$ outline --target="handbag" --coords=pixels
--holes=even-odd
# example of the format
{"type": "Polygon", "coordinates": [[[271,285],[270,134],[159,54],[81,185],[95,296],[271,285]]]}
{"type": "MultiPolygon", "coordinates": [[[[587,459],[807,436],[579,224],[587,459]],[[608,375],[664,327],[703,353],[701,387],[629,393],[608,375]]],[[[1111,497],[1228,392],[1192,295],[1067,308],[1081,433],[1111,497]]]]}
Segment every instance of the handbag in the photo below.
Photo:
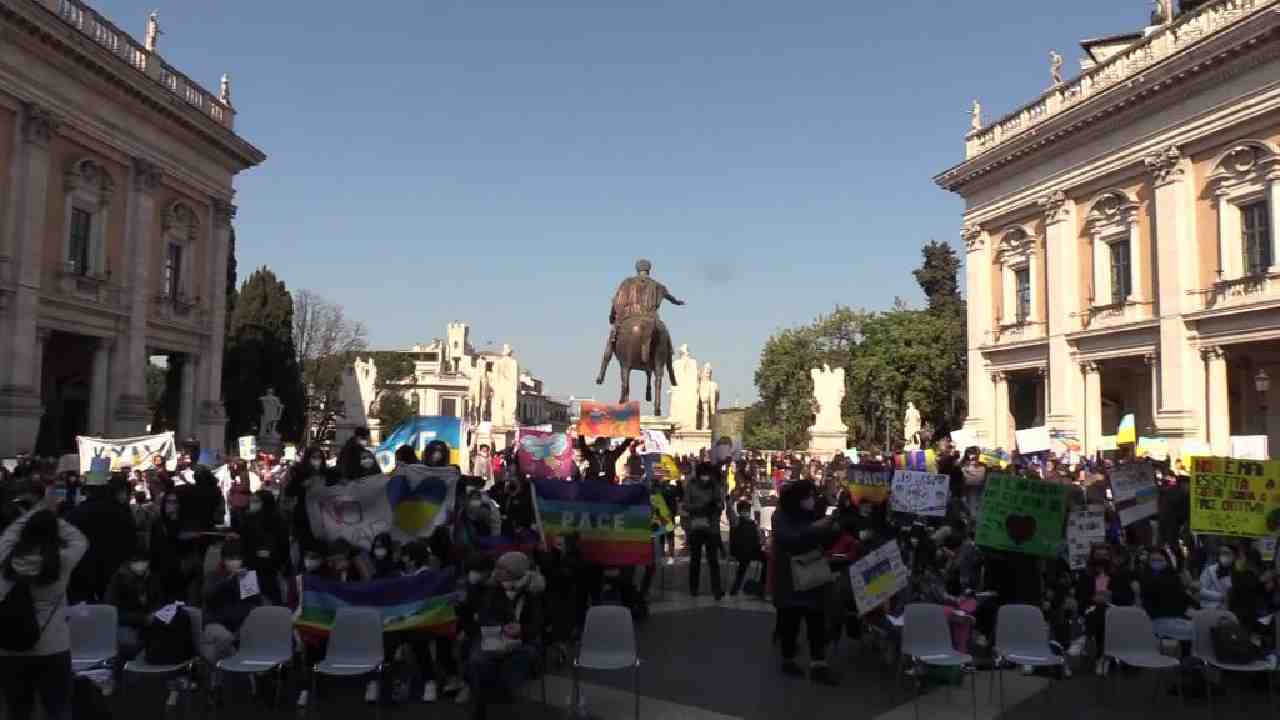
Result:
{"type": "Polygon", "coordinates": [[[1217,660],[1223,663],[1235,665],[1248,665],[1262,658],[1262,650],[1252,643],[1249,634],[1238,622],[1225,618],[1209,630],[1213,648],[1217,660]]]}
{"type": "Polygon", "coordinates": [[[802,592],[814,589],[832,582],[833,574],[820,548],[811,551],[790,557],[790,564],[793,590],[797,592],[802,592]]]}

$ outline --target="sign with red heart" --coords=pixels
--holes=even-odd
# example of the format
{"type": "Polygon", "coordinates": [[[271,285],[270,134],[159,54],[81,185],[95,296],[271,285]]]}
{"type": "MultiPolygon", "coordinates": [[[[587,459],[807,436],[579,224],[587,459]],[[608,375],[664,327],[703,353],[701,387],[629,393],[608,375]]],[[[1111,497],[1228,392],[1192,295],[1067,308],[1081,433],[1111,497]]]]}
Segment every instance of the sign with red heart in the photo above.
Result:
{"type": "Polygon", "coordinates": [[[987,476],[982,508],[975,539],[979,546],[1046,557],[1056,557],[1063,547],[1066,512],[1067,486],[1003,473],[992,473],[987,476]]]}

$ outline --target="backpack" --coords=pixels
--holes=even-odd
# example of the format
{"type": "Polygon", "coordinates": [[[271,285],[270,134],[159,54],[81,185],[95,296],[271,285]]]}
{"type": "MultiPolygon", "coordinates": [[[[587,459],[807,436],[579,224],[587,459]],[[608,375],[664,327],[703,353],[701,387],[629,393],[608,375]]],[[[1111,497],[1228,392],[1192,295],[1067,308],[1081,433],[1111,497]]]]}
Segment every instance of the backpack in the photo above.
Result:
{"type": "Polygon", "coordinates": [[[26,652],[36,646],[48,625],[59,610],[61,599],[44,623],[39,624],[29,584],[24,581],[16,581],[6,596],[0,602],[0,627],[5,628],[5,632],[0,633],[0,649],[13,652],[26,652]]]}
{"type": "Polygon", "coordinates": [[[1237,622],[1226,617],[1209,630],[1214,652],[1219,661],[1226,664],[1243,665],[1248,665],[1262,658],[1262,650],[1252,643],[1249,633],[1237,622]]]}
{"type": "Polygon", "coordinates": [[[183,608],[179,607],[170,622],[166,624],[157,619],[144,628],[143,635],[146,662],[155,665],[176,665],[187,661],[194,657],[196,653],[190,616],[183,608]]]}

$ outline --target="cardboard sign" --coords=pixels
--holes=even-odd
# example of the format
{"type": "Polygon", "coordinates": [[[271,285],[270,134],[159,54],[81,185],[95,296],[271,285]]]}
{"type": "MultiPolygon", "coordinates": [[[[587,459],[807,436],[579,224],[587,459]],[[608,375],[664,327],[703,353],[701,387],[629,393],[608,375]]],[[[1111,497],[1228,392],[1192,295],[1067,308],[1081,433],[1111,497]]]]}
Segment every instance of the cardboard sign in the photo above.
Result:
{"type": "Polygon", "coordinates": [[[1254,436],[1231,436],[1231,457],[1236,459],[1269,460],[1268,436],[1256,435],[1254,436]]]}
{"type": "Polygon", "coordinates": [[[244,600],[259,595],[260,591],[257,573],[253,570],[249,570],[239,577],[239,583],[240,599],[244,600]]]}
{"type": "Polygon", "coordinates": [[[892,511],[932,517],[945,517],[950,490],[950,478],[946,475],[923,472],[898,470],[893,475],[890,507],[892,511]]]}
{"type": "Polygon", "coordinates": [[[251,435],[247,435],[238,437],[238,453],[240,458],[246,460],[250,460],[256,457],[257,451],[257,446],[256,437],[251,435]]]}
{"type": "Polygon", "coordinates": [[[1154,480],[1154,467],[1148,462],[1134,462],[1114,466],[1110,473],[1112,495],[1122,526],[1127,526],[1155,515],[1158,511],[1159,492],[1154,480]]]}
{"type": "Polygon", "coordinates": [[[1017,449],[1022,455],[1047,451],[1051,449],[1051,438],[1047,427],[1041,427],[1019,430],[1015,431],[1017,449]]]}
{"type": "Polygon", "coordinates": [[[890,491],[893,471],[877,467],[861,466],[855,466],[848,469],[846,484],[855,503],[866,501],[874,503],[881,503],[888,499],[890,491]]]}
{"type": "Polygon", "coordinates": [[[1045,557],[1056,557],[1063,546],[1067,486],[1001,473],[988,473],[976,536],[977,545],[997,550],[1004,550],[1045,557]]]}
{"type": "Polygon", "coordinates": [[[1091,506],[1087,509],[1072,511],[1068,516],[1066,537],[1070,567],[1074,570],[1083,569],[1086,565],[1093,545],[1105,542],[1106,534],[1106,512],[1101,506],[1091,506]]]}
{"type": "Polygon", "coordinates": [[[961,429],[950,432],[950,438],[953,445],[962,452],[970,447],[979,446],[979,442],[976,433],[969,430],[961,429]]]}
{"type": "Polygon", "coordinates": [[[909,580],[909,572],[903,562],[898,544],[893,541],[885,543],[856,562],[848,569],[855,601],[859,615],[865,615],[885,603],[894,595],[907,587],[909,580]]]}
{"type": "Polygon", "coordinates": [[[1193,532],[1241,537],[1262,537],[1280,532],[1280,462],[1216,457],[1196,457],[1193,464],[1191,480],[1191,528],[1193,532]]]}
{"type": "Polygon", "coordinates": [[[647,430],[642,430],[643,440],[640,452],[644,455],[671,455],[672,451],[670,442],[664,432],[657,430],[647,430]]]}

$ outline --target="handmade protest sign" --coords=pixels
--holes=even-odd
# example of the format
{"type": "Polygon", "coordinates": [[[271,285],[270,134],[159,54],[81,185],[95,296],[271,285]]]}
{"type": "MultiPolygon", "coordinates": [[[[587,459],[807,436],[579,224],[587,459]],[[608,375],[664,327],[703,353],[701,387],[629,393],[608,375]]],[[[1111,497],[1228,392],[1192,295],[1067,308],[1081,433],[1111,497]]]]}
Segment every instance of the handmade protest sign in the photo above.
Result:
{"type": "Polygon", "coordinates": [[[1051,438],[1047,427],[1042,426],[1034,428],[1029,428],[1015,431],[1015,438],[1018,451],[1023,454],[1029,454],[1051,450],[1051,438]]]}
{"type": "Polygon", "coordinates": [[[257,454],[257,441],[256,436],[248,435],[238,437],[238,454],[241,459],[246,460],[251,460],[255,458],[257,454]]]}
{"type": "Polygon", "coordinates": [[[898,544],[894,542],[887,542],[854,563],[849,569],[849,573],[856,606],[860,615],[865,615],[887,601],[894,595],[907,587],[909,580],[909,572],[902,560],[898,544]]]}
{"type": "Polygon", "coordinates": [[[1004,550],[1046,557],[1056,557],[1063,544],[1067,486],[1001,473],[988,473],[976,538],[977,545],[997,550],[1004,550]]]}
{"type": "Polygon", "coordinates": [[[522,427],[519,438],[517,457],[520,471],[535,478],[567,478],[571,476],[573,468],[573,454],[572,445],[565,433],[545,432],[522,427]]]}
{"type": "Polygon", "coordinates": [[[557,480],[534,480],[534,505],[538,524],[548,547],[555,545],[556,538],[577,534],[584,561],[593,565],[614,566],[647,565],[652,562],[653,547],[650,520],[651,514],[649,488],[643,483],[616,485],[598,482],[578,482],[568,483],[557,480]]]}
{"type": "Polygon", "coordinates": [[[884,502],[889,496],[893,471],[876,466],[853,466],[848,469],[846,484],[855,503],[866,501],[877,503],[884,502]]]}
{"type": "Polygon", "coordinates": [[[633,438],[640,435],[640,406],[638,401],[614,405],[595,402],[582,401],[577,433],[583,436],[633,438]]]}
{"type": "Polygon", "coordinates": [[[168,469],[173,470],[176,466],[177,455],[173,431],[154,435],[113,439],[85,436],[76,436],[80,474],[90,471],[92,458],[105,457],[110,459],[112,472],[120,471],[124,467],[142,468],[150,465],[153,456],[160,455],[165,461],[168,469]]]}
{"type": "Polygon", "coordinates": [[[329,541],[341,538],[360,548],[369,549],[374,537],[383,532],[389,532],[399,542],[429,537],[436,528],[446,524],[450,517],[460,473],[456,466],[434,467],[406,465],[397,469],[394,475],[372,475],[349,482],[332,485],[313,481],[307,487],[307,511],[311,526],[318,539],[329,541]]]}
{"type": "Polygon", "coordinates": [[[1191,482],[1191,528],[1193,532],[1243,537],[1262,537],[1280,531],[1280,462],[1217,457],[1195,457],[1193,464],[1191,482]]]}
{"type": "Polygon", "coordinates": [[[1092,547],[1105,541],[1106,525],[1106,512],[1101,506],[1091,506],[1086,509],[1072,511],[1068,516],[1066,537],[1070,567],[1074,570],[1082,569],[1086,566],[1092,547]]]}
{"type": "Polygon", "coordinates": [[[1113,466],[1110,479],[1113,499],[1121,524],[1126,527],[1136,522],[1154,516],[1158,510],[1159,493],[1154,478],[1154,467],[1148,462],[1134,462],[1113,466]]]}
{"type": "Polygon", "coordinates": [[[643,439],[640,452],[645,455],[668,455],[672,454],[672,448],[666,434],[658,430],[642,430],[643,439]]]}
{"type": "Polygon", "coordinates": [[[898,470],[893,475],[890,507],[892,511],[925,516],[940,517],[945,516],[950,490],[950,481],[949,476],[924,472],[898,470]]]}

